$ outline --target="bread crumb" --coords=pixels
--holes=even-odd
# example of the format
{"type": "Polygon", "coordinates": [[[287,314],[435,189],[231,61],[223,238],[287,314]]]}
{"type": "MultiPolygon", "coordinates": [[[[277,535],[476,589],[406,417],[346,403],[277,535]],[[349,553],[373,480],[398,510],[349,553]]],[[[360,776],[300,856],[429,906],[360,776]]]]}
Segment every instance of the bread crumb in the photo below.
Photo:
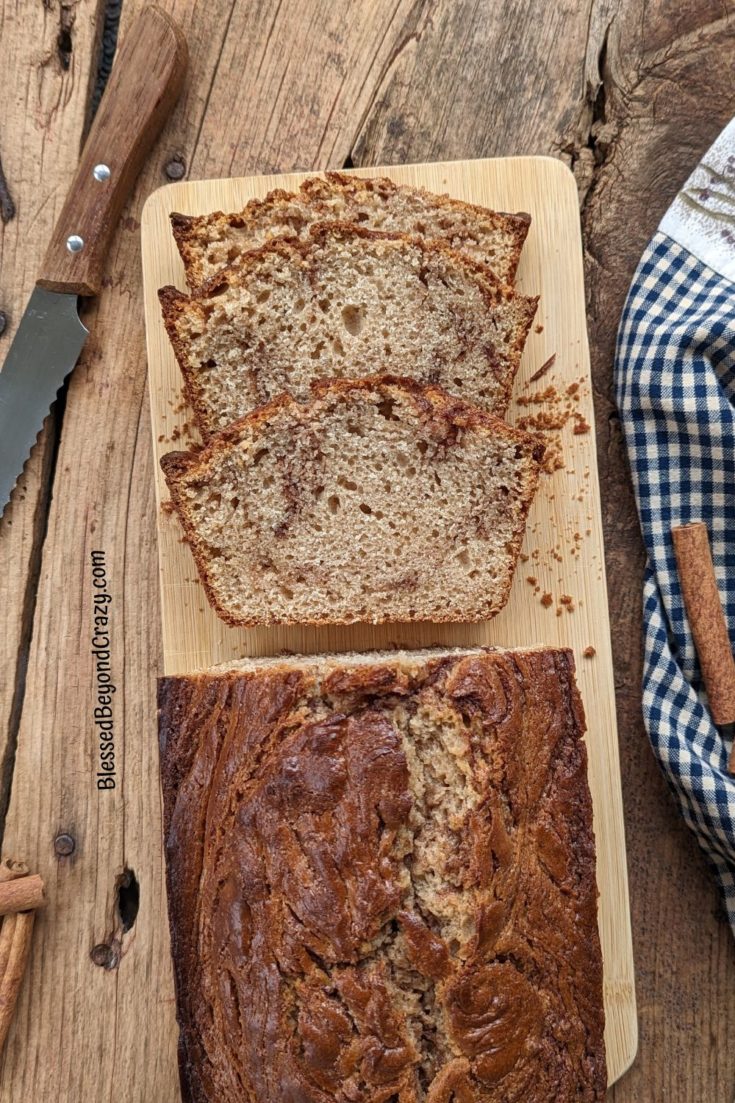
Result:
{"type": "Polygon", "coordinates": [[[159,444],[160,443],[162,442],[166,439],[164,434],[160,434],[157,439],[159,444]]]}
{"type": "Polygon", "coordinates": [[[554,430],[558,430],[564,427],[568,418],[565,412],[557,413],[549,411],[544,411],[537,414],[529,415],[518,419],[517,423],[518,427],[524,430],[538,430],[543,431],[554,430]]]}
{"type": "Polygon", "coordinates": [[[535,586],[537,583],[537,578],[534,576],[528,576],[526,580],[529,585],[535,586]]]}
{"type": "MultiPolygon", "coordinates": [[[[546,451],[542,464],[543,473],[551,474],[565,467],[561,443],[557,437],[571,420],[573,424],[573,435],[583,435],[591,432],[591,426],[576,407],[587,392],[584,387],[585,377],[580,377],[579,381],[573,381],[561,389],[552,384],[540,390],[518,396],[515,401],[518,409],[540,406],[544,408],[516,419],[516,426],[526,431],[537,432],[545,438],[546,451]]],[[[527,386],[541,378],[554,362],[555,354],[528,380],[527,386]]]]}
{"type": "Polygon", "coordinates": [[[539,323],[535,327],[535,332],[538,334],[542,333],[544,329],[543,325],[539,323]]]}
{"type": "Polygon", "coordinates": [[[161,501],[160,509],[162,513],[171,515],[174,511],[174,504],[172,500],[161,501]]]}
{"type": "Polygon", "coordinates": [[[585,648],[583,652],[583,657],[588,658],[595,657],[596,653],[596,649],[590,645],[585,648]]]}
{"type": "Polygon", "coordinates": [[[528,562],[529,558],[528,554],[522,553],[520,553],[519,557],[520,561],[524,563],[528,562]]]}
{"type": "Polygon", "coordinates": [[[551,593],[546,592],[542,594],[540,601],[542,605],[548,608],[553,604],[553,597],[551,593]]]}
{"type": "MultiPolygon", "coordinates": [[[[524,406],[545,404],[558,397],[558,392],[554,386],[550,385],[542,391],[538,391],[528,395],[519,395],[516,400],[519,406],[524,406]]],[[[536,378],[535,375],[529,382],[536,378]]]]}
{"type": "Polygon", "coordinates": [[[541,465],[542,471],[546,474],[551,475],[564,468],[563,452],[560,440],[551,438],[545,441],[545,450],[543,459],[541,465]]]}

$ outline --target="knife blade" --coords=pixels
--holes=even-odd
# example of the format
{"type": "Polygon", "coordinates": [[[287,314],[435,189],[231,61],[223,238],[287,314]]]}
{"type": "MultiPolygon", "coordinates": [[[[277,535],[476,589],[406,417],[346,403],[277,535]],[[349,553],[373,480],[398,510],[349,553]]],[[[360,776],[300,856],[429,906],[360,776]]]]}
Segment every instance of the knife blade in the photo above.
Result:
{"type": "Polygon", "coordinates": [[[180,92],[188,59],[186,43],[180,30],[167,13],[152,4],[138,15],[117,54],[108,84],[86,141],[64,205],[58,219],[36,283],[0,373],[0,517],[4,511],[59,390],[76,363],[89,332],[79,317],[79,298],[97,295],[110,241],[142,164],[180,92]]]}

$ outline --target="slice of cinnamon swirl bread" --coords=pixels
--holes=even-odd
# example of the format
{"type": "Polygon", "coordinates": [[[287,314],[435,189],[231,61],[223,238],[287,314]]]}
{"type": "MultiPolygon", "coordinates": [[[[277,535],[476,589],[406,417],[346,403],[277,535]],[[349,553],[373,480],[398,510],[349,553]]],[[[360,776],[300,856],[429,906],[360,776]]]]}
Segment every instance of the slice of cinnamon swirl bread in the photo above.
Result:
{"type": "Polygon", "coordinates": [[[186,393],[205,439],[283,391],[304,401],[314,380],[398,373],[425,384],[433,383],[502,417],[538,302],[499,282],[487,268],[444,245],[402,235],[386,235],[335,222],[313,225],[304,241],[276,241],[245,255],[190,296],[168,286],[159,292],[165,324],[184,378],[186,393]]]}
{"type": "Polygon", "coordinates": [[[225,621],[233,625],[377,623],[387,621],[474,621],[494,616],[506,603],[544,450],[538,439],[435,388],[404,381],[380,379],[324,383],[305,406],[284,395],[230,426],[198,453],[169,453],[160,462],[211,604],[225,621]]]}
{"type": "Polygon", "coordinates": [[[353,222],[373,230],[407,233],[440,240],[490,266],[499,279],[512,284],[531,219],[527,214],[506,214],[412,187],[398,185],[386,178],[363,178],[330,171],[325,177],[309,177],[295,194],[278,188],[263,199],[252,199],[240,213],[215,212],[201,216],[171,215],[172,229],[184,264],[188,285],[194,288],[242,255],[276,237],[305,238],[314,222],[332,220],[353,222]]]}

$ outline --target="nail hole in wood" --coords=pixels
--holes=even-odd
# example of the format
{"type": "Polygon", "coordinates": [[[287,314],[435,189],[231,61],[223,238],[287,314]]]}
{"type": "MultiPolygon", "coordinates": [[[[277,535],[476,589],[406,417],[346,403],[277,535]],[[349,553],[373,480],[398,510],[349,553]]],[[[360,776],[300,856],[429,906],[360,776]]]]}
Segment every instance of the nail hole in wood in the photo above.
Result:
{"type": "Polygon", "coordinates": [[[140,893],[139,884],[133,871],[126,868],[117,880],[117,909],[122,928],[122,933],[128,932],[134,924],[138,915],[140,900],[140,893]]]}

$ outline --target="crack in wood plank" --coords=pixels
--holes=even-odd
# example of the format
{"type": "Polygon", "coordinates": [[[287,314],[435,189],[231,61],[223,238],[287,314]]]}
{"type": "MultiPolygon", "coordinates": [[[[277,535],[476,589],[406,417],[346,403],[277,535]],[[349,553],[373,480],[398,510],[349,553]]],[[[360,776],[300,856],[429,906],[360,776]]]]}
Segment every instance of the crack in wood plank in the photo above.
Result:
{"type": "Polygon", "coordinates": [[[0,219],[5,225],[15,217],[16,213],[15,204],[12,197],[3,166],[2,159],[0,159],[0,219]]]}
{"type": "Polygon", "coordinates": [[[76,19],[76,9],[78,0],[61,0],[59,7],[59,28],[56,41],[56,47],[57,55],[61,68],[66,71],[70,68],[74,46],[73,37],[73,31],[76,19]]]}
{"type": "Polygon", "coordinates": [[[119,25],[122,12],[122,0],[105,0],[103,25],[100,40],[98,61],[91,93],[89,100],[89,108],[85,122],[84,137],[85,137],[98,106],[110,75],[116,51],[119,25]]]}
{"type": "MultiPolygon", "coordinates": [[[[0,762],[0,850],[2,846],[7,811],[10,800],[18,735],[26,686],[26,676],[32,635],[37,593],[42,563],[43,546],[46,534],[52,483],[58,444],[60,426],[63,415],[63,398],[60,398],[46,421],[43,445],[38,451],[38,494],[30,496],[33,512],[30,528],[32,533],[29,553],[25,567],[26,573],[19,603],[19,629],[12,695],[10,701],[4,745],[0,762]]],[[[20,478],[14,498],[3,520],[6,525],[12,525],[14,515],[27,499],[24,490],[26,472],[20,478]]]]}
{"type": "Polygon", "coordinates": [[[207,117],[212,92],[215,86],[219,69],[236,5],[236,0],[231,0],[229,11],[226,17],[224,29],[214,63],[212,71],[212,76],[207,88],[198,128],[192,146],[192,151],[188,159],[190,165],[198,149],[203,125],[207,117]]]}
{"type": "MultiPolygon", "coordinates": [[[[418,43],[423,33],[433,28],[432,15],[432,5],[424,0],[417,0],[413,8],[405,19],[402,35],[387,57],[378,74],[373,93],[356,123],[353,137],[350,143],[350,151],[344,160],[343,167],[354,167],[353,149],[370,115],[374,110],[376,101],[391,69],[412,43],[418,43]]],[[[401,0],[398,0],[375,52],[376,59],[401,6],[401,0]]]]}

